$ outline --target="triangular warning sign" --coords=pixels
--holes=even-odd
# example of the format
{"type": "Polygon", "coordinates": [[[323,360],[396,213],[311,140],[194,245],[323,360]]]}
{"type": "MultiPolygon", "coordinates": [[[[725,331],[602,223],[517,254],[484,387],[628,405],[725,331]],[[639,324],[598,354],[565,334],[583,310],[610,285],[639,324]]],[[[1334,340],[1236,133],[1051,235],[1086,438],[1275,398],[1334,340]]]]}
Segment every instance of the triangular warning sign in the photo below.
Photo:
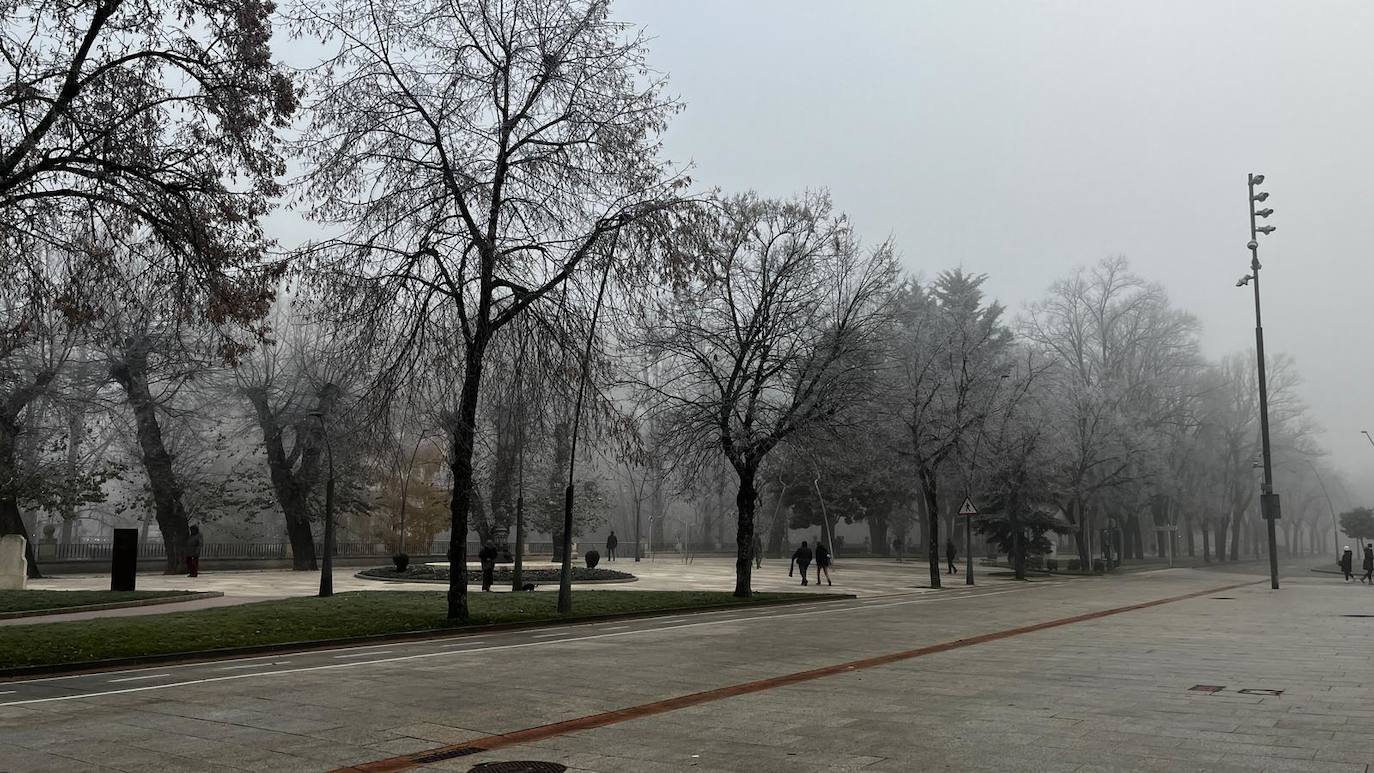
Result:
{"type": "Polygon", "coordinates": [[[958,512],[959,515],[964,516],[978,515],[978,511],[971,501],[971,499],[966,497],[958,512]]]}

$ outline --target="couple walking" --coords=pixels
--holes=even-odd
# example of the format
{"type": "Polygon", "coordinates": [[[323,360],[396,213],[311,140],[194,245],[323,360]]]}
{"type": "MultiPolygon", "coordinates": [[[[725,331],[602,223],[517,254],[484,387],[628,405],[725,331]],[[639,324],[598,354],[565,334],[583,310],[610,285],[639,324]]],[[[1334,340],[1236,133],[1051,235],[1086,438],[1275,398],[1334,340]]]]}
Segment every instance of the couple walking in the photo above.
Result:
{"type": "Polygon", "coordinates": [[[814,553],[804,540],[793,555],[789,567],[789,577],[793,576],[793,567],[799,568],[801,573],[801,585],[808,585],[808,571],[814,555],[817,571],[817,585],[820,583],[822,572],[824,572],[827,585],[832,585],[829,569],[831,565],[831,555],[829,549],[822,543],[817,541],[814,553]]]}
{"type": "MultiPolygon", "coordinates": [[[[1364,572],[1359,582],[1374,585],[1374,544],[1366,544],[1364,548],[1362,567],[1364,572]]],[[[1350,546],[1345,546],[1344,551],[1338,562],[1347,582],[1353,578],[1353,554],[1350,546]]]]}

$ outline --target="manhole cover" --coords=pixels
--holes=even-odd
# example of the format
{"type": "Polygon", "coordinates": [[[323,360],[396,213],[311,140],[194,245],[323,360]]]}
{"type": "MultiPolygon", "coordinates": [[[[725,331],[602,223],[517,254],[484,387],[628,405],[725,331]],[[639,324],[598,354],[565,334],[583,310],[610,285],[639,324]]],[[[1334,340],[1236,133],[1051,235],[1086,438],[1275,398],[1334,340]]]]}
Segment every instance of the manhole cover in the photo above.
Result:
{"type": "Polygon", "coordinates": [[[478,753],[484,751],[482,748],[473,746],[461,747],[446,749],[440,751],[419,755],[412,758],[414,762],[425,764],[447,760],[478,753]]]}
{"type": "Polygon", "coordinates": [[[563,773],[567,770],[566,766],[558,763],[543,761],[506,761],[479,764],[470,769],[468,773],[563,773]]]}

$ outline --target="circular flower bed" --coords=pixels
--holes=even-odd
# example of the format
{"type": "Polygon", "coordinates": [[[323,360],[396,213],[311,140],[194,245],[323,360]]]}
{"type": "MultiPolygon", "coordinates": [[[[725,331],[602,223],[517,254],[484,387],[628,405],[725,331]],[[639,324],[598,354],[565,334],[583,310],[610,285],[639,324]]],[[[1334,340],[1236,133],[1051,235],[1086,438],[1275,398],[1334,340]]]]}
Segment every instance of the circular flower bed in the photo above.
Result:
{"type": "MultiPolygon", "coordinates": [[[[448,583],[450,569],[446,566],[431,566],[424,564],[412,564],[403,572],[399,572],[393,567],[381,567],[360,571],[357,576],[367,579],[409,582],[448,583]]],[[[601,568],[591,569],[574,566],[572,570],[572,582],[577,583],[605,583],[630,582],[638,579],[630,573],[601,568]]],[[[540,568],[524,567],[522,571],[522,578],[525,583],[544,584],[559,583],[560,572],[559,568],[540,568]]],[[[496,568],[493,577],[494,584],[509,586],[512,580],[512,570],[508,565],[496,568]]],[[[480,584],[482,579],[480,569],[468,569],[468,580],[469,584],[480,584]]]]}

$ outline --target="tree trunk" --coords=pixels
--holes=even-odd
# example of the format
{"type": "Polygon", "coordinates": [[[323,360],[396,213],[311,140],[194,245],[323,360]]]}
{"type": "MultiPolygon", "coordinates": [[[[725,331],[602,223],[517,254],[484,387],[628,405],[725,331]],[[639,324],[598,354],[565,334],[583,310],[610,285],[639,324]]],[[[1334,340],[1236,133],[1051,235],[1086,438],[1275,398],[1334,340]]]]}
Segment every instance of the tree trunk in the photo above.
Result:
{"type": "MultiPolygon", "coordinates": [[[[292,551],[293,571],[313,571],[317,569],[314,541],[310,522],[308,501],[304,476],[294,473],[282,440],[282,427],[269,405],[266,390],[261,388],[250,388],[243,391],[254,407],[258,424],[263,434],[263,443],[274,493],[283,514],[292,551]]],[[[304,442],[298,437],[297,443],[304,442]]]]}
{"type": "Polygon", "coordinates": [[[891,553],[888,542],[888,513],[880,516],[870,513],[867,517],[870,541],[870,550],[874,555],[887,556],[891,553]]]}
{"type": "Polygon", "coordinates": [[[940,544],[939,537],[940,533],[937,476],[929,472],[923,470],[920,475],[926,510],[927,533],[925,541],[932,588],[941,588],[940,544]]]}
{"type": "Polygon", "coordinates": [[[1243,509],[1236,509],[1232,515],[1231,535],[1229,560],[1233,562],[1238,561],[1241,547],[1242,537],[1243,509]]]}
{"type": "Polygon", "coordinates": [[[156,518],[164,543],[166,555],[164,574],[177,574],[185,571],[185,549],[190,526],[182,500],[182,490],[173,463],[172,455],[167,450],[158,420],[156,402],[150,391],[148,376],[149,340],[141,336],[134,339],[119,361],[111,369],[111,375],[123,388],[134,416],[142,460],[154,501],[156,518]]]}
{"type": "Polygon", "coordinates": [[[1194,524],[1192,516],[1189,515],[1184,518],[1186,533],[1186,547],[1187,553],[1190,558],[1195,557],[1194,524]]]}
{"type": "MultiPolygon", "coordinates": [[[[1224,515],[1216,519],[1214,527],[1214,554],[1218,562],[1222,562],[1226,560],[1227,553],[1226,549],[1228,533],[1228,516],[1224,515]]],[[[1235,535],[1230,535],[1233,539],[1235,535]]]]}
{"type": "Polygon", "coordinates": [[[1142,521],[1138,513],[1132,516],[1132,530],[1133,550],[1132,555],[1135,560],[1144,560],[1144,550],[1143,545],[1144,539],[1142,521]]]}
{"type": "Polygon", "coordinates": [[[476,419],[485,350],[489,333],[485,328],[485,322],[479,320],[474,342],[465,348],[464,377],[457,420],[452,429],[450,468],[453,480],[453,494],[451,502],[450,544],[449,551],[450,572],[447,601],[447,617],[451,620],[465,621],[469,618],[466,555],[468,519],[473,493],[473,467],[472,462],[476,428],[476,419]]]}
{"type": "Polygon", "coordinates": [[[751,597],[751,575],[753,563],[751,553],[754,531],[754,518],[757,494],[756,481],[757,465],[746,464],[735,467],[739,478],[739,486],[736,497],[738,520],[736,532],[736,584],[733,596],[743,598],[751,597]]]}
{"type": "MultiPolygon", "coordinates": [[[[1204,563],[1211,563],[1211,553],[1210,549],[1211,548],[1209,527],[1210,525],[1205,519],[1201,525],[1203,555],[1204,563]]],[[[1190,536],[1190,556],[1191,554],[1191,534],[1190,536]]]]}

